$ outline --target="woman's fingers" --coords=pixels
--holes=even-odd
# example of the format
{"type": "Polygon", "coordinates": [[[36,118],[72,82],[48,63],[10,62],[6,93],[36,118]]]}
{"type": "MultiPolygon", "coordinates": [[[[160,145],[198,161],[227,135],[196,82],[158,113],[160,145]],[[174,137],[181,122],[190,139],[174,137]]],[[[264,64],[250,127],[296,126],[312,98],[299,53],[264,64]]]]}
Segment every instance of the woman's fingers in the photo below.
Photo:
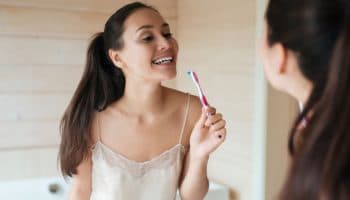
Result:
{"type": "Polygon", "coordinates": [[[205,108],[208,114],[211,115],[215,115],[216,113],[216,108],[208,106],[208,107],[205,108]]]}
{"type": "Polygon", "coordinates": [[[219,121],[222,120],[223,117],[221,113],[216,113],[218,114],[211,115],[209,116],[205,123],[205,126],[209,127],[213,125],[219,121]]]}
{"type": "Polygon", "coordinates": [[[226,136],[226,128],[223,128],[219,130],[214,132],[214,134],[213,134],[216,138],[218,140],[221,142],[223,142],[225,140],[226,136]]]}
{"type": "Polygon", "coordinates": [[[212,125],[210,126],[209,131],[217,131],[221,129],[225,128],[226,124],[226,121],[222,119],[216,122],[212,125]]]}
{"type": "Polygon", "coordinates": [[[207,119],[212,116],[215,115],[216,111],[216,109],[212,107],[203,107],[202,109],[202,113],[198,121],[197,122],[197,126],[200,127],[208,127],[210,126],[206,125],[207,119]]]}

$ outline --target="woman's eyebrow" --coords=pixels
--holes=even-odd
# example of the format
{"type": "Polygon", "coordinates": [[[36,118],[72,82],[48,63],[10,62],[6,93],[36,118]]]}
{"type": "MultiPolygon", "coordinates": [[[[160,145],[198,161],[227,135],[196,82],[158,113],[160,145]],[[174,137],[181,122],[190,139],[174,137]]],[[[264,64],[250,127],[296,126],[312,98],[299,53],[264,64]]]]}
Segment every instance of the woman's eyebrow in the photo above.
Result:
{"type": "MultiPolygon", "coordinates": [[[[135,31],[137,32],[143,29],[150,29],[155,27],[152,25],[144,25],[140,27],[135,31]]],[[[161,27],[169,27],[169,24],[168,23],[164,23],[164,25],[163,23],[161,27]]]]}

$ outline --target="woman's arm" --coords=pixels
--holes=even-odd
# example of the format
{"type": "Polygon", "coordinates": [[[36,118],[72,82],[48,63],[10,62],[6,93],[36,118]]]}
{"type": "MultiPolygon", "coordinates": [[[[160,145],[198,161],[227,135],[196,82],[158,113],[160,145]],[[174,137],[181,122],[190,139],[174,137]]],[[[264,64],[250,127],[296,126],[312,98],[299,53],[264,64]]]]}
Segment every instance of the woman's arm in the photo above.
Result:
{"type": "Polygon", "coordinates": [[[208,191],[209,183],[208,185],[207,171],[207,167],[209,155],[219,147],[225,139],[226,133],[225,122],[222,117],[222,115],[215,112],[215,108],[206,108],[208,109],[203,108],[200,118],[195,125],[192,131],[190,139],[190,149],[187,154],[186,159],[184,165],[183,175],[180,184],[180,195],[183,200],[202,200],[205,196],[208,191]]]}
{"type": "Polygon", "coordinates": [[[205,196],[207,194],[209,185],[207,175],[207,168],[208,158],[198,159],[191,156],[190,151],[186,157],[183,174],[183,178],[182,182],[180,186],[180,195],[182,200],[202,200],[205,196]]]}
{"type": "MultiPolygon", "coordinates": [[[[90,150],[89,154],[86,159],[85,159],[78,165],[77,170],[77,174],[73,175],[73,179],[69,196],[69,200],[90,200],[91,193],[92,187],[92,181],[91,177],[92,173],[92,151],[90,150]]],[[[98,116],[97,117],[98,113],[97,112],[94,114],[94,118],[92,124],[92,130],[91,128],[93,140],[92,141],[93,147],[99,139],[100,128],[98,116]]]]}
{"type": "Polygon", "coordinates": [[[77,174],[73,176],[73,179],[69,196],[69,200],[88,200],[90,199],[91,189],[91,171],[92,167],[91,158],[90,156],[89,158],[83,161],[77,168],[77,174]]]}

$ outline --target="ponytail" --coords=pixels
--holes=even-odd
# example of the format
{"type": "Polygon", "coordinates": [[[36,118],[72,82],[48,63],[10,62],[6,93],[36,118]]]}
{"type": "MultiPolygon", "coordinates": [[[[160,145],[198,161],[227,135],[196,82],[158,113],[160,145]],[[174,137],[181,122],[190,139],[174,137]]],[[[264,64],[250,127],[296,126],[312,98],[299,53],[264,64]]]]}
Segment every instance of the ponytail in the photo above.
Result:
{"type": "Polygon", "coordinates": [[[306,139],[299,152],[294,158],[290,173],[283,190],[280,199],[286,200],[293,199],[303,200],[314,199],[331,200],[335,199],[340,200],[350,199],[350,175],[349,171],[350,167],[350,73],[350,29],[349,8],[345,16],[345,24],[339,36],[334,48],[329,68],[329,74],[323,95],[313,108],[313,113],[312,118],[305,129],[302,133],[306,139]]]}
{"type": "Polygon", "coordinates": [[[70,103],[69,104],[61,120],[60,126],[61,138],[61,142],[59,152],[59,159],[61,171],[64,176],[71,176],[77,173],[76,168],[82,161],[90,156],[91,148],[93,144],[93,138],[91,132],[91,126],[96,112],[104,110],[107,106],[121,98],[124,93],[125,83],[125,78],[121,69],[114,65],[107,53],[111,49],[120,51],[123,47],[122,35],[124,31],[124,23],[129,16],[138,9],[145,8],[158,11],[152,7],[139,2],[135,2],[126,5],[115,12],[107,21],[105,25],[104,32],[98,33],[94,36],[88,48],[87,55],[87,60],[84,73],[70,103]]]}
{"type": "Polygon", "coordinates": [[[64,114],[60,124],[61,142],[59,152],[60,167],[63,175],[66,176],[71,176],[77,173],[76,168],[81,162],[89,156],[90,150],[93,140],[91,133],[91,125],[96,111],[100,111],[106,108],[111,103],[119,99],[124,94],[125,81],[124,76],[121,70],[113,64],[107,55],[107,50],[104,46],[104,38],[102,32],[95,35],[88,48],[87,55],[87,60],[84,73],[69,105],[64,114]]]}

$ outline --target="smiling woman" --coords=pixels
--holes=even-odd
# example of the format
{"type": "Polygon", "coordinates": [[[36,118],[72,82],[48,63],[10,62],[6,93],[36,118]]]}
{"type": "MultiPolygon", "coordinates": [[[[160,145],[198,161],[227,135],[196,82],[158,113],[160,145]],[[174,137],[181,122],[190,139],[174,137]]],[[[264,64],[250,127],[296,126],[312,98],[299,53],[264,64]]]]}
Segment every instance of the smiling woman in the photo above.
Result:
{"type": "MultiPolygon", "coordinates": [[[[30,196],[18,197],[28,191],[35,193],[31,199],[39,200],[39,188],[48,193],[48,182],[35,186],[30,180],[39,180],[49,177],[59,177],[56,158],[60,137],[57,126],[64,110],[68,104],[83,72],[86,59],[86,51],[90,37],[95,33],[104,31],[104,24],[114,11],[130,0],[52,0],[48,1],[38,0],[0,0],[0,111],[0,160],[5,161],[1,163],[0,178],[0,199],[12,199],[15,195],[17,200],[28,200],[30,196]],[[13,185],[12,191],[3,185],[10,180],[23,182],[27,184],[13,185]],[[2,198],[5,193],[13,196],[2,198]]],[[[264,98],[263,83],[255,84],[256,75],[255,60],[256,10],[265,8],[256,4],[265,0],[239,2],[235,0],[210,1],[194,0],[141,0],[156,7],[164,19],[163,24],[169,24],[169,32],[179,42],[180,50],[176,58],[176,77],[169,79],[162,77],[162,84],[197,94],[194,86],[187,74],[189,67],[200,75],[202,85],[210,102],[223,112],[231,134],[227,134],[224,144],[210,156],[208,167],[209,180],[229,186],[239,199],[262,199],[264,195],[255,191],[263,192],[262,177],[275,180],[279,178],[282,170],[281,164],[285,157],[283,144],[279,150],[275,144],[285,138],[281,131],[287,130],[288,122],[280,113],[291,112],[283,99],[276,99],[276,103],[271,103],[273,111],[278,117],[270,117],[272,126],[267,132],[271,138],[265,146],[271,149],[264,151],[264,130],[255,125],[264,123],[265,116],[262,111],[266,104],[260,100],[264,98]],[[275,168],[267,167],[271,174],[264,175],[262,159],[265,151],[270,159],[265,163],[275,168]]],[[[159,143],[155,139],[153,144],[132,132],[151,135],[152,131],[147,131],[142,128],[125,131],[138,142],[146,142],[151,148],[162,145],[162,149],[153,152],[145,158],[137,157],[136,153],[146,150],[139,144],[130,144],[129,139],[117,138],[136,152],[115,148],[115,152],[122,153],[127,158],[142,162],[151,159],[177,144],[181,130],[164,123],[165,130],[159,143]]],[[[197,99],[191,96],[187,123],[183,135],[183,144],[188,144],[190,124],[191,115],[198,115],[195,104],[197,99]]],[[[158,52],[148,58],[147,64],[139,67],[151,66],[156,71],[167,70],[167,65],[148,64],[153,61],[159,61],[169,55],[158,52]]],[[[132,104],[119,111],[127,116],[135,116],[137,109],[148,107],[132,104]]],[[[187,100],[185,95],[181,104],[173,105],[175,110],[181,105],[183,110],[182,115],[174,113],[175,117],[179,118],[178,123],[183,124],[187,100]]],[[[110,143],[110,133],[106,133],[106,128],[102,127],[102,137],[103,144],[109,143],[108,147],[114,147],[110,143]]],[[[139,26],[152,25],[159,30],[167,30],[159,24],[146,23],[139,26]]],[[[276,191],[279,184],[274,182],[266,181],[276,191]]],[[[123,130],[120,125],[113,131],[119,135],[123,130]]],[[[134,117],[134,121],[145,121],[143,117],[134,117]]],[[[124,123],[120,117],[112,122],[124,123]]],[[[102,119],[101,126],[107,125],[106,119],[102,119]]],[[[137,41],[135,29],[133,41],[137,41]]],[[[162,123],[162,118],[158,117],[158,124],[162,123]]],[[[126,84],[131,83],[126,76],[126,84]]],[[[149,115],[147,123],[153,118],[149,115]]],[[[137,59],[139,55],[135,55],[132,59],[137,59]]],[[[134,124],[127,126],[134,129],[134,124]]],[[[211,195],[209,190],[207,197],[211,195]]],[[[145,101],[140,98],[139,102],[145,101]]]]}
{"type": "MultiPolygon", "coordinates": [[[[178,51],[177,41],[172,36],[169,25],[164,20],[157,11],[148,9],[142,9],[125,20],[125,25],[128,27],[123,34],[121,38],[125,45],[121,48],[109,49],[108,53],[114,65],[119,67],[126,76],[133,76],[137,74],[142,76],[147,74],[150,79],[166,80],[174,78],[176,74],[176,59],[178,51]],[[133,41],[127,44],[126,46],[126,41],[133,41]],[[134,59],[136,54],[139,59],[134,59]]],[[[111,35],[109,39],[115,39],[111,35]]],[[[106,41],[106,43],[110,43],[113,41],[106,41]]],[[[114,23],[112,19],[110,23],[114,23]]]]}
{"type": "Polygon", "coordinates": [[[177,41],[173,38],[168,25],[158,11],[151,7],[142,3],[137,2],[126,5],[115,12],[106,22],[104,31],[95,35],[88,48],[85,72],[61,121],[61,129],[62,137],[59,154],[61,170],[64,176],[73,176],[71,199],[124,199],[135,200],[139,199],[166,200],[175,199],[178,187],[181,199],[203,199],[208,190],[207,166],[209,155],[219,147],[225,139],[226,133],[225,122],[221,114],[212,107],[202,109],[198,99],[188,94],[162,86],[162,81],[169,80],[176,76],[176,62],[178,50],[177,41]]]}

